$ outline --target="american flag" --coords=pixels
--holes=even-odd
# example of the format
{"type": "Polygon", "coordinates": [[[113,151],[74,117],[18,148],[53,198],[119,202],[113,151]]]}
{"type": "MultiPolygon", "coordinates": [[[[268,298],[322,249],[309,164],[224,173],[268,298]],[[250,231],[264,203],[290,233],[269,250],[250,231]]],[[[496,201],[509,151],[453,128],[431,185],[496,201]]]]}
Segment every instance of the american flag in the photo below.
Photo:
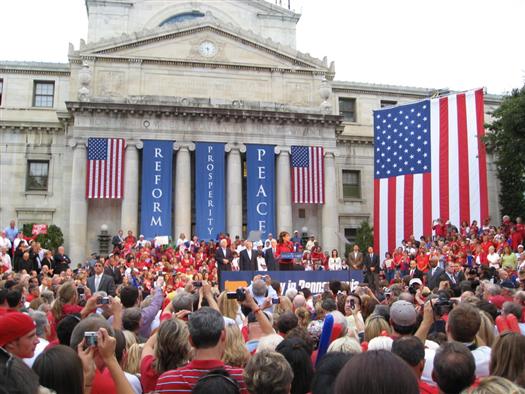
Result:
{"type": "Polygon", "coordinates": [[[324,204],[325,199],[324,180],[324,149],[321,147],[291,146],[292,175],[292,195],[293,203],[300,203],[324,204]]]}
{"type": "Polygon", "coordinates": [[[483,141],[484,131],[484,106],[483,89],[462,93],[374,111],[374,244],[382,257],[386,251],[392,251],[411,235],[416,237],[432,235],[433,220],[440,218],[444,221],[449,220],[458,227],[463,220],[469,223],[477,219],[479,225],[489,216],[487,184],[486,153],[483,141]]]}
{"type": "Polygon", "coordinates": [[[88,138],[87,183],[86,193],[88,199],[119,199],[123,197],[124,161],[125,143],[125,139],[109,138],[88,138]]]}

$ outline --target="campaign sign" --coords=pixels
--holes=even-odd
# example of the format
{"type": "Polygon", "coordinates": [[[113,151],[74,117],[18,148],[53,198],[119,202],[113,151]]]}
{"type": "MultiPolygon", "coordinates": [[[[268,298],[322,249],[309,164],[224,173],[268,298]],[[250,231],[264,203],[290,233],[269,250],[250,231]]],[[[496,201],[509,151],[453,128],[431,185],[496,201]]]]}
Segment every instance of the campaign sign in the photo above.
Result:
{"type": "Polygon", "coordinates": [[[33,224],[32,229],[32,235],[47,234],[47,230],[48,228],[47,224],[33,224]]]}
{"type": "Polygon", "coordinates": [[[218,234],[225,231],[225,143],[218,143],[196,142],[195,179],[196,233],[200,239],[207,240],[216,239],[218,234]]]}
{"type": "Polygon", "coordinates": [[[244,281],[248,286],[255,275],[259,274],[264,275],[270,275],[271,278],[280,282],[282,294],[291,288],[309,288],[311,292],[315,294],[323,292],[327,284],[331,281],[337,281],[346,282],[350,284],[352,290],[356,289],[359,283],[363,282],[363,272],[359,270],[346,270],[342,271],[267,271],[263,272],[253,271],[224,271],[220,273],[220,290],[227,288],[231,289],[229,283],[233,282],[235,286],[244,281]]]}
{"type": "Polygon", "coordinates": [[[247,176],[247,228],[248,232],[255,230],[261,232],[262,239],[265,239],[269,233],[275,234],[274,221],[275,223],[275,199],[274,195],[275,173],[275,154],[273,145],[262,145],[248,144],[246,154],[247,176]]]}
{"type": "Polygon", "coordinates": [[[173,141],[155,140],[143,140],[142,178],[141,209],[141,232],[146,238],[150,240],[158,236],[168,236],[172,234],[172,182],[173,176],[172,172],[173,148],[173,141]]]}

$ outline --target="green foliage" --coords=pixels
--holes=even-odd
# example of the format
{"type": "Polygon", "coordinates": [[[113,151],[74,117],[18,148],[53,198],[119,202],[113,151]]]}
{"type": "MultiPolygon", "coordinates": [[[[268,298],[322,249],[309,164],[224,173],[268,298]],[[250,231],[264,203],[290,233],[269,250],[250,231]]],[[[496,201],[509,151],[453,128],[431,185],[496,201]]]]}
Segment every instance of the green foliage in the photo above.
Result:
{"type": "Polygon", "coordinates": [[[485,142],[489,153],[495,153],[497,172],[501,185],[500,197],[501,215],[509,214],[512,218],[519,216],[523,217],[525,213],[525,156],[522,152],[525,141],[525,86],[520,89],[515,89],[509,96],[505,97],[501,105],[493,112],[494,122],[487,126],[491,132],[486,135],[485,142]]]}
{"type": "Polygon", "coordinates": [[[363,221],[357,231],[356,236],[356,243],[359,247],[361,251],[365,252],[369,246],[373,246],[374,242],[373,231],[373,227],[371,227],[368,221],[363,221]]]}
{"type": "MultiPolygon", "coordinates": [[[[56,249],[64,243],[63,232],[58,226],[54,225],[49,225],[48,227],[47,234],[40,234],[36,237],[36,241],[40,243],[43,248],[49,250],[56,251],[56,249]]],[[[24,236],[32,238],[33,237],[32,233],[33,223],[23,224],[23,230],[24,236]]]]}

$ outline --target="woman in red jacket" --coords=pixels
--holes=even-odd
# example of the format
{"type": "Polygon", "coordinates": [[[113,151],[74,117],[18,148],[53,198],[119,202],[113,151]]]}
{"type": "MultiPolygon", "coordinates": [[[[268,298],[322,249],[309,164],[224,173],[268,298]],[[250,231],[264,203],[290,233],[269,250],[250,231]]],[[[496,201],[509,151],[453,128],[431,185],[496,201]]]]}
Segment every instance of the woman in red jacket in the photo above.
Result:
{"type": "Polygon", "coordinates": [[[294,252],[294,246],[290,239],[290,235],[287,231],[282,231],[279,235],[278,243],[276,249],[276,256],[279,260],[279,269],[283,271],[293,271],[293,259],[283,259],[280,257],[282,253],[290,253],[294,252]]]}

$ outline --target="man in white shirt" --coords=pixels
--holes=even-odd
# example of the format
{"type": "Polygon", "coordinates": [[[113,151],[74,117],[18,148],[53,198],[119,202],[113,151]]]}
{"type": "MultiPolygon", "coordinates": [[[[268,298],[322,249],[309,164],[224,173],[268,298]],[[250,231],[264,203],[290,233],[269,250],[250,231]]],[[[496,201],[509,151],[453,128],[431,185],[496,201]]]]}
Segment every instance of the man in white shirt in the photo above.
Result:
{"type": "Polygon", "coordinates": [[[0,247],[0,273],[7,272],[11,272],[12,270],[11,258],[7,252],[7,248],[5,247],[0,247]]]}
{"type": "Polygon", "coordinates": [[[49,343],[47,339],[51,332],[46,313],[39,311],[30,312],[30,316],[35,323],[36,327],[36,334],[40,341],[36,346],[33,357],[29,358],[24,358],[23,360],[26,365],[31,368],[36,358],[42,353],[49,343]]]}
{"type": "Polygon", "coordinates": [[[7,250],[11,249],[12,245],[11,241],[10,240],[7,236],[5,231],[2,231],[0,234],[0,249],[5,247],[7,250]]]}
{"type": "MultiPolygon", "coordinates": [[[[489,366],[491,355],[491,348],[487,346],[477,346],[475,341],[476,335],[481,325],[481,319],[479,310],[473,305],[466,303],[461,303],[450,312],[446,326],[446,331],[449,342],[454,341],[464,344],[471,352],[474,358],[476,366],[476,377],[480,378],[489,376],[489,366]]],[[[435,385],[432,376],[432,372],[436,350],[432,349],[425,349],[425,366],[422,377],[422,380],[429,384],[435,385]]],[[[420,331],[425,326],[427,321],[432,325],[432,317],[428,319],[427,309],[425,312],[425,316],[417,335],[422,338],[420,331]]]]}

